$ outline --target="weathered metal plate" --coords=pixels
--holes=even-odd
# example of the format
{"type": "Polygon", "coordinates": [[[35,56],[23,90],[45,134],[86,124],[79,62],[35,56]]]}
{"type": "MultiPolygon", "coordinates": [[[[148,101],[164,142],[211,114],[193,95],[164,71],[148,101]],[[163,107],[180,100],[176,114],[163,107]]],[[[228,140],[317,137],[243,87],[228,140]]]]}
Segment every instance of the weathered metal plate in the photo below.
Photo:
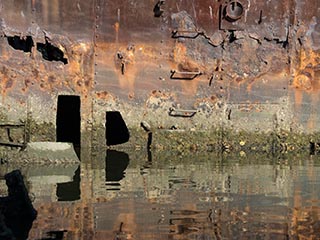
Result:
{"type": "MultiPolygon", "coordinates": [[[[192,1],[182,0],[174,1],[90,0],[69,1],[65,0],[41,1],[6,1],[0,3],[1,26],[0,51],[0,90],[3,98],[0,102],[4,114],[3,119],[34,119],[52,124],[54,133],[57,95],[81,95],[81,129],[86,131],[105,126],[105,111],[120,110],[129,128],[138,128],[141,121],[146,120],[157,129],[169,129],[209,131],[227,127],[240,130],[240,122],[252,121],[257,124],[266,121],[260,131],[279,128],[289,131],[297,125],[302,132],[318,132],[317,108],[320,73],[320,2],[316,0],[254,1],[250,0],[192,1]],[[238,111],[238,106],[244,105],[261,106],[264,110],[258,113],[238,111]],[[230,109],[235,109],[230,119],[225,112],[230,109]],[[280,124],[271,119],[283,120],[280,124]]],[[[242,129],[255,132],[256,124],[246,124],[242,129]]]]}

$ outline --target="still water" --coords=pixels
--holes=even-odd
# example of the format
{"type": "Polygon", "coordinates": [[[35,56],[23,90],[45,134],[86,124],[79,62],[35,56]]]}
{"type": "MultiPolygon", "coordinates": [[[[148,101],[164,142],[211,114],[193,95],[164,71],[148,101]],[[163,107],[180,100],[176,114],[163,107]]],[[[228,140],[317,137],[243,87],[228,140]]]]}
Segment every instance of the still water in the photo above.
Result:
{"type": "MultiPolygon", "coordinates": [[[[102,153],[92,154],[90,158],[83,157],[79,165],[46,165],[20,167],[25,179],[34,207],[39,212],[29,233],[29,239],[35,240],[46,239],[96,239],[111,240],[134,239],[138,240],[177,239],[199,239],[203,240],[220,239],[320,239],[320,158],[316,156],[303,155],[289,156],[247,155],[243,152],[239,155],[207,153],[155,153],[135,152],[129,153],[109,150],[102,153]]],[[[7,165],[5,171],[9,171],[15,166],[7,165]]]]}

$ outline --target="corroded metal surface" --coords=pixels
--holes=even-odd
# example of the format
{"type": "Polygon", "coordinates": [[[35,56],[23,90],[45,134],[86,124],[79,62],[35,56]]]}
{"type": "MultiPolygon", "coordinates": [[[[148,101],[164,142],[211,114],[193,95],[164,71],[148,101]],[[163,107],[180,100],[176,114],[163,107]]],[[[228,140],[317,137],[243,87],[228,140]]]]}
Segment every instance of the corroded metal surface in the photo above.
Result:
{"type": "Polygon", "coordinates": [[[65,0],[45,1],[4,1],[0,3],[1,27],[0,49],[1,103],[1,120],[6,121],[21,121],[39,124],[49,124],[51,129],[41,132],[41,128],[30,130],[32,140],[54,140],[57,102],[58,95],[79,95],[81,99],[81,119],[82,143],[92,141],[105,145],[105,111],[120,111],[129,128],[142,136],[144,132],[139,123],[144,121],[149,123],[153,131],[172,130],[216,132],[222,144],[228,132],[275,133],[282,137],[282,132],[315,134],[319,131],[318,95],[320,75],[320,3],[316,0],[257,1],[249,0],[155,1],[109,0],[69,1],[65,0]]]}

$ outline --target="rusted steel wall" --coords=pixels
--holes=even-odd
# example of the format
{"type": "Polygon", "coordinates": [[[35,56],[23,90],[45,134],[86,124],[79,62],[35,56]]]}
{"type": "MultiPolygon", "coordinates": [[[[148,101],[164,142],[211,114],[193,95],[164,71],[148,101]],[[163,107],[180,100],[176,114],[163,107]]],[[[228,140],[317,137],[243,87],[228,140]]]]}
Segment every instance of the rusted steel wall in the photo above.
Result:
{"type": "MultiPolygon", "coordinates": [[[[57,96],[62,94],[81,95],[82,132],[91,132],[86,138],[105,144],[105,111],[120,111],[130,130],[139,131],[141,121],[149,122],[154,132],[171,129],[193,131],[219,132],[219,138],[233,132],[268,133],[272,132],[315,133],[319,131],[318,89],[320,74],[320,3],[316,0],[291,0],[279,1],[241,0],[163,1],[151,0],[137,1],[127,0],[111,1],[105,0],[69,1],[65,0],[45,1],[6,1],[0,3],[1,27],[0,51],[2,55],[0,65],[2,99],[1,104],[4,119],[23,119],[31,115],[38,123],[47,122],[55,126],[57,96]],[[34,46],[30,52],[13,49],[8,39],[15,36],[33,40],[34,46]],[[42,51],[49,44],[61,50],[58,61],[48,61],[42,51]]],[[[54,138],[54,130],[49,137],[54,138]]]]}
{"type": "MultiPolygon", "coordinates": [[[[90,116],[92,102],[90,95],[93,87],[93,55],[94,1],[70,2],[60,1],[4,1],[0,2],[1,22],[1,36],[0,40],[1,64],[0,70],[1,82],[1,122],[27,122],[31,141],[47,140],[54,141],[56,137],[55,129],[57,108],[57,95],[81,95],[83,109],[81,109],[83,116],[90,116]]],[[[82,123],[82,130],[85,131],[86,125],[82,123]]]]}

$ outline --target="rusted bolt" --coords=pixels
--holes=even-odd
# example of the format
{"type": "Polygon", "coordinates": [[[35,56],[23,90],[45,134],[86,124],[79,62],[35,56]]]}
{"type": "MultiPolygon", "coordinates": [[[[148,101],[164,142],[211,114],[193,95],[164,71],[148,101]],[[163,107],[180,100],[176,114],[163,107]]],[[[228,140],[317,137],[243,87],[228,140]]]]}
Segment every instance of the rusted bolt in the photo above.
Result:
{"type": "Polygon", "coordinates": [[[231,22],[233,22],[239,20],[242,16],[244,12],[244,8],[242,4],[238,1],[230,1],[226,6],[224,10],[224,13],[225,19],[231,22]]]}
{"type": "Polygon", "coordinates": [[[123,54],[121,52],[117,52],[117,55],[118,59],[122,60],[123,58],[123,54]]]}

